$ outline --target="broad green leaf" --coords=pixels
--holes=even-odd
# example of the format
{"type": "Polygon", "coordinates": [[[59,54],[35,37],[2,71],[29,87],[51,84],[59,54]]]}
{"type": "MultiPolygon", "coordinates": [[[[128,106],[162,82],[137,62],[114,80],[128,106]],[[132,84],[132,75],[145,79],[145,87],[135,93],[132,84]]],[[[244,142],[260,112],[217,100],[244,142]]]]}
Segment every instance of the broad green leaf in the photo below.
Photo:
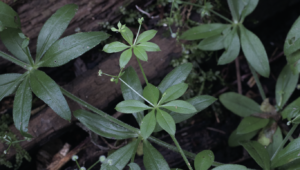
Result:
{"type": "Polygon", "coordinates": [[[130,167],[130,170],[141,170],[141,169],[138,164],[134,163],[131,163],[127,165],[130,167]]]}
{"type": "Polygon", "coordinates": [[[122,51],[130,47],[130,46],[124,44],[120,42],[116,42],[118,41],[114,42],[113,42],[109,44],[106,44],[103,49],[104,52],[109,53],[114,53],[122,51]]]}
{"type": "Polygon", "coordinates": [[[132,49],[130,49],[132,48],[128,49],[123,52],[122,53],[120,57],[119,64],[121,68],[124,68],[127,64],[131,58],[132,56],[132,49]]]}
{"type": "Polygon", "coordinates": [[[255,141],[251,141],[249,142],[241,142],[241,144],[248,152],[251,156],[256,162],[259,166],[260,166],[265,170],[270,170],[270,157],[268,152],[264,146],[259,143],[255,141]]]}
{"type": "Polygon", "coordinates": [[[214,155],[212,151],[210,150],[204,150],[202,151],[196,155],[194,163],[194,166],[196,170],[208,170],[211,166],[214,161],[214,155]]]}
{"type": "Polygon", "coordinates": [[[204,51],[214,51],[219,50],[224,48],[224,43],[223,43],[225,36],[226,35],[219,34],[221,35],[217,35],[210,37],[206,38],[199,43],[198,48],[204,51]]]}
{"type": "Polygon", "coordinates": [[[116,108],[115,109],[120,112],[125,113],[134,113],[150,109],[152,108],[148,106],[143,103],[143,102],[135,100],[126,100],[121,102],[116,106],[116,108]]]}
{"type": "MultiPolygon", "coordinates": [[[[261,75],[265,77],[269,77],[270,71],[270,69],[267,54],[263,45],[259,38],[254,34],[250,31],[246,29],[243,25],[240,25],[241,37],[240,36],[242,49],[247,60],[254,69],[261,75]]],[[[255,1],[257,0],[252,0],[255,1]]]]}
{"type": "Polygon", "coordinates": [[[300,115],[300,97],[298,98],[288,105],[281,113],[283,119],[288,119],[289,121],[295,117],[299,115],[300,115]]]}
{"type": "Polygon", "coordinates": [[[144,48],[138,46],[134,46],[136,47],[133,47],[133,50],[136,57],[143,61],[147,61],[148,59],[148,57],[146,51],[145,52],[144,48]]]}
{"type": "Polygon", "coordinates": [[[5,82],[5,84],[0,86],[0,101],[5,97],[15,92],[15,91],[19,85],[23,80],[25,76],[25,74],[22,74],[24,75],[18,77],[18,78],[15,79],[15,81],[7,82],[5,82]]]}
{"type": "Polygon", "coordinates": [[[0,1],[0,21],[2,22],[3,26],[8,27],[16,28],[20,28],[21,26],[20,20],[18,14],[8,5],[3,2],[0,1]]]}
{"type": "Polygon", "coordinates": [[[152,133],[154,130],[156,125],[155,110],[153,110],[147,114],[143,119],[141,123],[140,132],[141,130],[141,136],[144,138],[142,139],[147,139],[152,133]]]}
{"type": "Polygon", "coordinates": [[[228,165],[222,165],[214,168],[211,170],[249,170],[244,166],[240,165],[226,164],[228,165]]]}
{"type": "Polygon", "coordinates": [[[122,30],[121,34],[124,39],[131,45],[133,44],[133,34],[131,30],[127,27],[124,28],[125,31],[123,32],[122,30]]]}
{"type": "Polygon", "coordinates": [[[0,32],[2,32],[3,31],[5,26],[4,26],[2,22],[0,20],[0,32]]]}
{"type": "MultiPolygon", "coordinates": [[[[37,44],[37,49],[36,54],[37,52],[37,57],[36,57],[38,61],[51,46],[52,44],[58,40],[66,29],[70,22],[74,16],[78,9],[78,6],[74,4],[70,4],[64,6],[56,11],[46,22],[40,32],[38,37],[37,44]]],[[[69,45],[65,43],[62,47],[66,45],[69,45]]]]}
{"type": "Polygon", "coordinates": [[[286,56],[290,56],[293,53],[299,50],[300,48],[300,34],[298,29],[300,26],[300,17],[298,17],[298,18],[294,23],[289,32],[286,38],[284,46],[284,53],[286,56]]]}
{"type": "Polygon", "coordinates": [[[0,37],[2,41],[5,46],[15,57],[24,62],[29,63],[29,58],[27,57],[31,57],[31,55],[29,51],[29,48],[22,48],[23,39],[19,36],[19,33],[22,31],[19,29],[9,28],[11,29],[6,29],[1,32],[0,33],[0,37]]]}
{"type": "Polygon", "coordinates": [[[254,131],[246,134],[237,134],[237,130],[234,130],[229,137],[228,143],[230,147],[236,147],[240,145],[240,142],[245,141],[249,141],[256,135],[258,131],[254,131]]]}
{"type": "Polygon", "coordinates": [[[158,88],[153,85],[149,83],[144,89],[143,92],[143,97],[144,97],[154,105],[156,105],[158,101],[160,96],[158,88]]]}
{"type": "Polygon", "coordinates": [[[195,27],[192,28],[186,31],[181,35],[180,39],[189,40],[198,40],[214,36],[219,34],[224,30],[232,26],[228,24],[213,23],[211,24],[203,24],[199,26],[195,27]]]}
{"type": "Polygon", "coordinates": [[[248,0],[227,0],[231,13],[231,14],[233,18],[234,22],[238,23],[240,19],[240,17],[245,5],[247,4],[248,0]]]}
{"type": "Polygon", "coordinates": [[[161,82],[158,87],[158,88],[162,94],[163,93],[170,87],[177,84],[184,82],[191,71],[193,67],[194,66],[190,63],[186,63],[177,67],[166,76],[165,77],[161,82]]]}
{"type": "Polygon", "coordinates": [[[292,70],[286,65],[282,70],[277,80],[276,85],[276,100],[277,104],[280,108],[284,106],[288,100],[291,95],[294,91],[297,85],[299,76],[299,73],[293,74],[292,70]]]}
{"type": "Polygon", "coordinates": [[[31,114],[32,97],[32,93],[30,87],[29,81],[29,77],[26,77],[24,81],[22,82],[18,88],[14,99],[13,110],[13,118],[15,126],[21,133],[22,135],[27,137],[32,138],[32,136],[26,133],[28,130],[28,125],[31,114]]]}
{"type": "Polygon", "coordinates": [[[143,42],[138,45],[137,46],[142,48],[146,51],[151,52],[161,51],[158,45],[154,43],[150,42],[143,42]]]}
{"type": "Polygon", "coordinates": [[[14,82],[12,81],[16,81],[21,75],[22,77],[22,74],[14,73],[7,73],[9,74],[4,74],[0,75],[0,86],[8,84],[14,82]]]}
{"type": "Polygon", "coordinates": [[[281,166],[290,162],[295,161],[299,161],[300,157],[299,155],[300,151],[300,138],[297,138],[291,142],[283,149],[279,151],[277,155],[273,160],[271,163],[272,164],[272,168],[277,168],[275,167],[281,166]]]}
{"type": "Polygon", "coordinates": [[[136,44],[146,42],[150,40],[156,35],[157,31],[155,30],[147,30],[149,31],[145,31],[139,35],[137,40],[136,44]]]}
{"type": "Polygon", "coordinates": [[[283,166],[278,167],[278,170],[300,170],[300,161],[296,161],[298,160],[294,161],[293,161],[283,165],[283,166]]]}
{"type": "Polygon", "coordinates": [[[221,103],[229,110],[235,114],[242,117],[246,117],[251,115],[254,114],[261,113],[260,106],[256,102],[249,98],[244,96],[237,93],[232,92],[228,92],[221,95],[220,98],[221,103]]]}
{"type": "Polygon", "coordinates": [[[278,126],[277,129],[275,133],[272,138],[272,142],[271,144],[267,146],[267,150],[270,156],[272,156],[280,145],[283,140],[281,129],[278,126]]]}
{"type": "Polygon", "coordinates": [[[240,42],[239,37],[237,32],[237,28],[236,27],[225,37],[224,42],[225,50],[222,55],[219,59],[218,61],[218,65],[222,65],[227,64],[235,60],[235,58],[239,55],[240,51],[240,42]]]}
{"type": "Polygon", "coordinates": [[[68,104],[61,91],[59,86],[47,75],[43,72],[38,70],[35,70],[30,73],[30,81],[31,89],[36,96],[42,100],[55,112],[60,116],[65,119],[69,121],[71,120],[71,112],[69,108],[68,104]]]}
{"type": "MultiPolygon", "coordinates": [[[[117,150],[113,153],[107,157],[107,160],[111,160],[112,162],[111,166],[113,166],[120,170],[123,170],[125,166],[126,166],[130,159],[132,155],[137,144],[137,140],[136,140],[132,142],[131,142],[125,146],[117,150]]],[[[106,166],[110,166],[108,163],[103,163],[100,170],[107,170],[106,167],[106,166]]]]}
{"type": "Polygon", "coordinates": [[[133,132],[128,130],[112,122],[108,121],[101,116],[96,114],[91,113],[85,110],[76,110],[73,114],[79,121],[89,129],[95,133],[101,136],[112,139],[125,139],[132,138],[138,136],[133,132]]]}
{"type": "Polygon", "coordinates": [[[241,17],[242,22],[245,18],[246,17],[253,12],[257,5],[259,1],[260,0],[245,0],[245,2],[248,2],[246,6],[245,4],[244,10],[242,12],[241,17]]]}
{"type": "Polygon", "coordinates": [[[86,32],[84,33],[79,33],[72,35],[66,37],[55,42],[49,49],[45,54],[41,61],[40,62],[39,66],[50,67],[56,67],[65,64],[71,60],[76,58],[80,56],[84,53],[88,51],[97,45],[103,40],[108,39],[109,35],[103,32],[86,32]]]}
{"type": "Polygon", "coordinates": [[[174,85],[168,88],[164,93],[164,95],[163,95],[161,100],[160,101],[161,104],[177,99],[183,95],[186,91],[188,87],[188,85],[184,83],[180,83],[175,85],[174,85]]]}
{"type": "Polygon", "coordinates": [[[144,154],[143,161],[144,165],[146,169],[147,170],[170,170],[168,163],[166,161],[162,155],[146,140],[144,140],[143,147],[144,154]]]}
{"type": "Polygon", "coordinates": [[[245,117],[241,122],[237,128],[237,134],[245,134],[255,131],[264,127],[268,124],[269,120],[270,119],[266,119],[255,117],[251,117],[252,116],[248,117],[245,117]]]}
{"type": "Polygon", "coordinates": [[[185,101],[179,100],[175,100],[173,101],[172,101],[161,106],[162,107],[174,112],[185,114],[189,114],[197,112],[196,108],[194,106],[189,103],[185,101]]]}
{"type": "Polygon", "coordinates": [[[171,135],[175,135],[176,131],[176,128],[175,123],[172,117],[166,112],[162,110],[158,109],[157,110],[157,114],[156,119],[161,128],[163,129],[168,133],[171,135]]]}
{"type": "MultiPolygon", "coordinates": [[[[126,69],[125,68],[125,72],[121,77],[123,80],[125,82],[137,92],[141,95],[143,91],[141,83],[137,74],[135,70],[131,66],[126,69]]],[[[122,82],[121,83],[121,89],[124,100],[137,100],[143,102],[144,100],[127,86],[122,82]]],[[[139,124],[140,124],[144,116],[144,114],[143,112],[139,112],[137,113],[133,113],[133,115],[136,119],[139,124]]]]}

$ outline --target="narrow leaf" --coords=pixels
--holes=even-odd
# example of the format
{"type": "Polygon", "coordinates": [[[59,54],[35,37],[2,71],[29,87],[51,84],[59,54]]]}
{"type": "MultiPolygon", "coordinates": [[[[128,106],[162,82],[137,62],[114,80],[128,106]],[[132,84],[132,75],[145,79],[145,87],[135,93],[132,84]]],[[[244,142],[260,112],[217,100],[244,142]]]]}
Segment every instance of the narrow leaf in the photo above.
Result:
{"type": "Polygon", "coordinates": [[[127,27],[124,28],[125,31],[123,32],[122,30],[121,34],[124,39],[131,45],[133,44],[133,34],[131,30],[127,27]]]}
{"type": "Polygon", "coordinates": [[[300,49],[300,36],[298,28],[300,27],[300,17],[298,17],[298,18],[294,23],[291,28],[286,38],[284,46],[284,53],[286,56],[290,56],[293,52],[294,53],[300,49]]]}
{"type": "Polygon", "coordinates": [[[281,113],[283,119],[288,119],[289,121],[295,117],[299,115],[300,115],[300,97],[298,97],[298,98],[288,105],[281,113]]]}
{"type": "Polygon", "coordinates": [[[153,85],[149,83],[144,89],[143,92],[143,97],[144,97],[154,105],[156,105],[159,99],[159,93],[160,95],[158,88],[153,85]]]}
{"type": "Polygon", "coordinates": [[[237,134],[245,134],[255,131],[264,127],[268,124],[269,120],[270,119],[264,119],[256,117],[245,117],[241,122],[237,128],[237,134]]]}
{"type": "Polygon", "coordinates": [[[240,142],[250,141],[255,135],[256,137],[256,135],[258,131],[253,131],[249,133],[243,134],[237,134],[237,130],[234,130],[229,137],[228,143],[230,147],[236,147],[240,145],[240,142]]]}
{"type": "Polygon", "coordinates": [[[136,44],[146,42],[150,40],[156,35],[157,31],[155,30],[147,30],[149,31],[145,31],[139,35],[137,40],[136,44]]]}
{"type": "Polygon", "coordinates": [[[5,97],[15,92],[15,91],[19,85],[23,80],[25,76],[25,74],[22,74],[24,75],[18,77],[15,81],[5,83],[5,84],[0,86],[0,101],[5,97]]]}
{"type": "Polygon", "coordinates": [[[245,0],[227,0],[233,19],[236,23],[239,22],[241,14],[244,8],[244,7],[247,3],[246,4],[245,0]]]}
{"type": "Polygon", "coordinates": [[[146,51],[151,52],[161,51],[158,45],[154,43],[150,42],[144,42],[138,45],[137,46],[142,48],[146,51]]]}
{"type": "Polygon", "coordinates": [[[119,63],[121,68],[124,68],[127,64],[131,58],[132,56],[132,49],[131,48],[127,50],[126,50],[123,52],[122,53],[120,57],[119,63]]]}
{"type": "Polygon", "coordinates": [[[168,88],[164,93],[165,94],[160,101],[161,104],[177,99],[183,95],[186,91],[188,87],[188,85],[184,83],[180,83],[178,84],[177,84],[168,88]]]}
{"type": "Polygon", "coordinates": [[[115,109],[120,112],[125,113],[134,113],[150,109],[152,108],[148,106],[143,103],[143,102],[135,100],[126,100],[121,102],[116,106],[116,108],[115,109]]]}
{"type": "Polygon", "coordinates": [[[146,140],[144,140],[143,151],[144,149],[144,155],[143,159],[144,165],[146,169],[147,170],[170,170],[168,163],[166,161],[162,155],[146,140]]]}
{"type": "Polygon", "coordinates": [[[162,110],[158,109],[157,110],[157,118],[156,116],[157,121],[160,126],[161,127],[168,133],[171,135],[175,135],[176,129],[175,123],[172,117],[166,112],[162,110]]]}
{"type": "Polygon", "coordinates": [[[185,114],[189,114],[197,112],[196,108],[194,106],[189,103],[185,101],[179,100],[175,100],[173,101],[172,101],[161,106],[162,107],[174,112],[185,114]]]}
{"type": "Polygon", "coordinates": [[[18,15],[11,7],[3,2],[0,1],[0,20],[5,27],[19,28],[21,27],[21,23],[18,15]]]}
{"type": "Polygon", "coordinates": [[[281,129],[278,126],[277,129],[275,133],[272,138],[272,142],[271,144],[267,146],[267,150],[270,156],[272,156],[280,145],[283,140],[281,129]]]}
{"type": "Polygon", "coordinates": [[[204,150],[202,151],[196,155],[194,165],[196,170],[208,170],[210,168],[214,161],[214,155],[212,151],[210,150],[204,150]]]}
{"type": "Polygon", "coordinates": [[[9,74],[4,74],[0,75],[0,86],[8,84],[13,82],[14,81],[15,81],[22,76],[22,74],[14,73],[7,73],[9,74]]]}
{"type": "Polygon", "coordinates": [[[222,165],[214,168],[211,170],[249,170],[244,166],[240,165],[236,165],[226,164],[228,165],[222,165]]]}
{"type": "Polygon", "coordinates": [[[143,61],[147,61],[148,59],[148,57],[146,51],[141,47],[137,46],[133,48],[134,53],[136,56],[138,58],[143,61]]]}
{"type": "Polygon", "coordinates": [[[141,123],[141,136],[144,138],[142,139],[147,139],[152,133],[154,130],[156,125],[155,110],[152,110],[151,112],[146,115],[141,123]]]}
{"type": "Polygon", "coordinates": [[[242,12],[241,16],[241,20],[244,20],[245,18],[246,17],[253,12],[257,5],[259,1],[260,0],[247,0],[248,2],[246,6],[245,4],[244,10],[242,12]]]}
{"type": "Polygon", "coordinates": [[[300,161],[296,161],[298,160],[294,161],[293,161],[283,165],[279,167],[278,166],[278,170],[300,170],[300,161]]]}
{"type": "Polygon", "coordinates": [[[219,34],[221,35],[217,35],[210,37],[206,38],[199,43],[198,48],[204,51],[215,51],[225,48],[224,45],[223,40],[224,42],[225,35],[219,34]]]}
{"type": "Polygon", "coordinates": [[[103,51],[107,53],[114,53],[122,51],[130,47],[130,46],[124,44],[120,42],[113,42],[109,44],[107,44],[104,46],[103,51]]]}
{"type": "Polygon", "coordinates": [[[189,40],[198,40],[214,36],[219,34],[224,30],[230,27],[230,25],[228,24],[213,23],[211,24],[203,24],[199,26],[195,27],[192,28],[188,30],[181,35],[180,39],[189,40]]]}
{"type": "Polygon", "coordinates": [[[28,40],[27,38],[23,40],[22,45],[21,44],[22,49],[25,49],[29,44],[29,38],[28,40]]]}
{"type": "Polygon", "coordinates": [[[130,170],[141,170],[141,169],[138,164],[134,163],[131,163],[127,165],[130,167],[130,170]]]}

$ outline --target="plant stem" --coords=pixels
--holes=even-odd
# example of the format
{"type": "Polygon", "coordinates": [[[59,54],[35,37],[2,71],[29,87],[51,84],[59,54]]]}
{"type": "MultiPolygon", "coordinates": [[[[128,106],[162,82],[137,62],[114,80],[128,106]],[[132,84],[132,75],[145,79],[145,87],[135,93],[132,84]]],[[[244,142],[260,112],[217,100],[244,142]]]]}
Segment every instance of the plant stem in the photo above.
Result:
{"type": "Polygon", "coordinates": [[[191,165],[185,155],[185,154],[182,149],[174,135],[170,135],[175,144],[184,160],[189,169],[189,170],[193,170],[193,167],[192,169],[191,165]]]}
{"type": "Polygon", "coordinates": [[[24,50],[26,50],[26,52],[28,59],[30,62],[31,66],[35,65],[34,64],[34,62],[30,54],[29,48],[28,47],[24,50]]]}
{"type": "Polygon", "coordinates": [[[81,168],[77,160],[75,161],[79,169],[81,168]]]}
{"type": "Polygon", "coordinates": [[[148,81],[142,66],[140,60],[136,57],[137,60],[142,73],[145,81],[148,86],[148,81]]]}
{"type": "Polygon", "coordinates": [[[12,62],[17,65],[18,65],[23,68],[27,70],[28,70],[33,67],[30,66],[30,65],[19,60],[1,51],[0,52],[0,56],[3,57],[3,58],[8,60],[12,62]]]}
{"type": "Polygon", "coordinates": [[[100,162],[99,160],[95,162],[92,166],[87,169],[90,170],[96,165],[100,162]]]}
{"type": "Polygon", "coordinates": [[[138,33],[137,34],[133,45],[135,45],[138,37],[139,35],[139,34],[141,27],[141,23],[139,26],[138,33]]]}
{"type": "Polygon", "coordinates": [[[296,129],[298,126],[298,124],[293,124],[293,126],[285,137],[284,139],[279,146],[273,155],[271,159],[272,162],[278,153],[282,148],[293,133],[296,129]]]}
{"type": "Polygon", "coordinates": [[[137,140],[137,144],[134,150],[131,160],[131,162],[134,162],[135,156],[139,145],[142,139],[142,138],[140,135],[137,140]]]}
{"type": "MultiPolygon", "coordinates": [[[[172,18],[172,13],[174,4],[174,0],[172,2],[170,14],[170,18],[172,18]]],[[[169,24],[168,24],[171,35],[173,32],[171,28],[171,24],[169,19],[169,24]]]]}
{"type": "Polygon", "coordinates": [[[248,63],[249,67],[254,78],[257,85],[262,98],[264,101],[266,98],[266,96],[263,89],[257,74],[253,67],[248,63]]]}

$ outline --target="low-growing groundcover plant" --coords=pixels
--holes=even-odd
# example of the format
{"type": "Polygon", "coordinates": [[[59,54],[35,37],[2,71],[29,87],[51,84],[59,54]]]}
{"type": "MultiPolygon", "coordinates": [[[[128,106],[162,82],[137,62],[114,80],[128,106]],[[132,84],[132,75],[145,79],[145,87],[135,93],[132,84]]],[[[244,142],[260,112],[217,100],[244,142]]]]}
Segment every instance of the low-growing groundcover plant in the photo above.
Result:
{"type": "MultiPolygon", "coordinates": [[[[60,87],[48,76],[37,68],[44,67],[55,67],[60,66],[81,55],[109,37],[107,33],[97,32],[78,33],[59,39],[76,13],[78,7],[72,4],[64,6],[48,19],[39,34],[36,55],[33,59],[28,48],[29,40],[22,32],[19,19],[17,13],[4,3],[0,2],[0,37],[3,43],[13,56],[0,51],[0,56],[18,65],[27,70],[24,74],[8,74],[0,75],[0,100],[15,92],[15,99],[13,109],[13,117],[15,125],[24,137],[33,138],[28,132],[28,124],[30,116],[32,99],[32,92],[63,118],[70,121],[71,117],[71,112],[63,95],[83,106],[87,110],[77,110],[73,114],[82,124],[95,133],[106,138],[118,140],[129,139],[129,143],[106,157],[102,155],[96,163],[101,162],[101,170],[122,170],[128,165],[133,170],[141,169],[134,161],[138,146],[143,143],[144,165],[147,170],[169,170],[169,166],[163,157],[149,142],[153,142],[174,151],[179,152],[189,169],[206,170],[213,166],[215,170],[248,170],[244,165],[223,164],[214,161],[213,151],[205,150],[197,154],[182,150],[175,137],[176,129],[176,123],[186,120],[215,102],[216,98],[206,95],[200,95],[185,101],[180,99],[189,86],[184,82],[192,69],[192,64],[188,63],[180,65],[168,74],[157,87],[149,83],[140,62],[148,60],[147,52],[161,51],[159,47],[150,41],[156,34],[156,30],[150,30],[140,33],[143,18],[138,19],[139,29],[135,39],[131,30],[120,23],[112,31],[119,32],[128,44],[113,42],[104,46],[103,51],[109,53],[122,52],[120,59],[120,71],[118,75],[110,75],[99,70],[99,76],[105,75],[111,77],[111,83],[120,83],[124,100],[115,107],[117,111],[127,114],[132,114],[140,126],[139,130],[105,113],[89,104],[60,87]],[[135,70],[131,67],[125,68],[131,58],[136,58],[147,85],[143,88],[135,70]],[[151,136],[152,132],[157,132],[162,130],[166,131],[174,141],[176,147],[151,136]],[[194,160],[194,164],[190,163],[189,159],[194,160]]],[[[224,106],[237,115],[245,117],[230,137],[229,142],[231,146],[242,145],[249,153],[261,168],[265,170],[276,169],[300,169],[299,163],[300,143],[299,138],[292,141],[285,147],[284,146],[299,123],[299,103],[298,98],[284,109],[282,109],[295,88],[298,80],[298,73],[294,75],[290,68],[294,67],[298,60],[297,55],[300,48],[297,44],[299,38],[297,33],[299,20],[293,26],[288,36],[285,51],[286,55],[296,62],[285,67],[281,73],[276,85],[276,107],[270,105],[263,92],[255,71],[268,78],[269,73],[269,67],[265,50],[258,38],[241,24],[246,16],[252,12],[259,0],[227,0],[233,17],[233,21],[225,18],[231,24],[204,24],[186,31],[179,37],[189,40],[204,39],[199,46],[211,47],[203,42],[211,42],[214,47],[216,42],[226,50],[219,60],[219,64],[226,64],[233,60],[239,53],[239,42],[248,61],[253,74],[259,86],[264,103],[260,106],[250,99],[232,92],[223,94],[220,99],[224,106]],[[276,123],[281,116],[289,120],[293,127],[283,139],[281,132],[276,123]],[[259,132],[258,142],[249,140],[259,132]],[[209,39],[215,36],[218,41],[209,39]],[[230,45],[234,43],[235,49],[230,45]]],[[[176,5],[187,4],[187,2],[176,0],[176,5]]],[[[212,10],[207,4],[205,10],[212,10]]],[[[77,162],[78,156],[71,158],[77,162]]],[[[80,169],[87,169],[78,165],[80,169]]],[[[7,142],[12,142],[10,138],[7,142]]]]}

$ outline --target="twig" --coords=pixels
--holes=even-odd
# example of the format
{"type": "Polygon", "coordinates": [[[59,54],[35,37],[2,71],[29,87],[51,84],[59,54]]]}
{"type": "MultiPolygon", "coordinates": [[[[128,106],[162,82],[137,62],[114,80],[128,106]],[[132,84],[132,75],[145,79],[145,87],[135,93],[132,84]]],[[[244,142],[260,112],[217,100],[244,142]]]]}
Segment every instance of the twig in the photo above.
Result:
{"type": "Polygon", "coordinates": [[[225,135],[226,133],[224,131],[210,127],[205,128],[212,131],[218,132],[225,135]]]}
{"type": "Polygon", "coordinates": [[[142,13],[146,15],[150,18],[152,19],[157,18],[159,18],[159,16],[153,16],[147,12],[143,10],[139,7],[136,5],[136,9],[142,13]]]}
{"type": "Polygon", "coordinates": [[[270,63],[273,62],[278,59],[284,55],[284,52],[279,53],[276,57],[275,55],[275,57],[270,59],[269,61],[270,63]]]}
{"type": "Polygon", "coordinates": [[[241,83],[240,68],[239,64],[239,60],[238,56],[235,60],[236,71],[237,77],[238,92],[240,94],[242,94],[242,87],[241,83]]]}
{"type": "Polygon", "coordinates": [[[103,141],[112,149],[116,149],[114,150],[118,149],[124,145],[122,143],[120,146],[116,147],[112,145],[108,142],[107,143],[106,139],[101,136],[100,136],[103,141]]]}

